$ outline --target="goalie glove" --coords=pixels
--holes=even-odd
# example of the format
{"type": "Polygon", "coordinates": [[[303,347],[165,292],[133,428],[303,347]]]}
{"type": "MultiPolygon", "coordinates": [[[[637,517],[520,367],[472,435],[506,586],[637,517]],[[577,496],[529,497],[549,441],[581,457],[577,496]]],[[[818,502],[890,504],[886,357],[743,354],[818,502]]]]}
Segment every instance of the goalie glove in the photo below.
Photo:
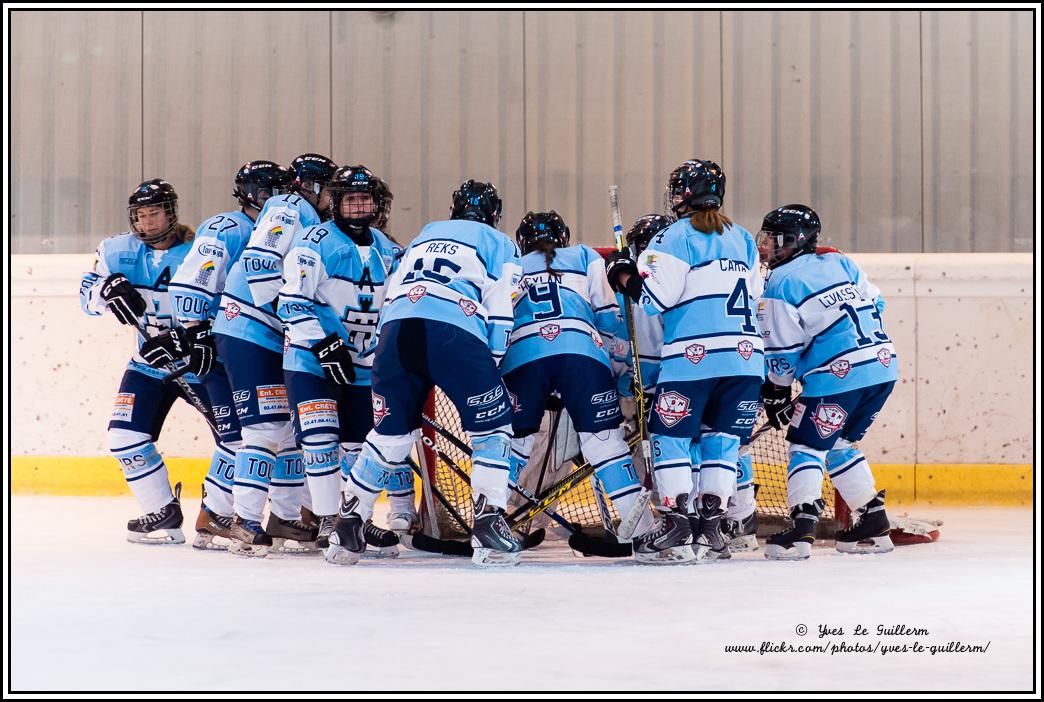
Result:
{"type": "Polygon", "coordinates": [[[780,386],[766,380],[761,389],[761,400],[765,410],[767,422],[776,429],[783,429],[789,426],[795,406],[791,400],[791,388],[787,386],[780,386]]]}
{"type": "Polygon", "coordinates": [[[327,378],[332,382],[338,385],[350,385],[355,381],[356,377],[350,352],[342,338],[336,333],[332,333],[314,345],[311,350],[319,362],[327,378]]]}
{"type": "Polygon", "coordinates": [[[121,324],[137,326],[146,309],[146,301],[123,274],[117,273],[108,277],[101,286],[100,294],[110,312],[114,315],[121,324]]]}

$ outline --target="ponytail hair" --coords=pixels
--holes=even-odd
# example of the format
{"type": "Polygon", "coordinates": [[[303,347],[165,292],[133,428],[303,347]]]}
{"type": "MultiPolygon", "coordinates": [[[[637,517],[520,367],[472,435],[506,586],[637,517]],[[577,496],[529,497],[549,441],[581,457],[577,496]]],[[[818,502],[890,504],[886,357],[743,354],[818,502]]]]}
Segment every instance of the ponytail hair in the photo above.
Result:
{"type": "Polygon", "coordinates": [[[731,219],[717,209],[698,209],[691,214],[689,222],[692,227],[697,230],[708,234],[715,233],[721,235],[727,227],[731,227],[733,223],[731,219]]]}
{"type": "Polygon", "coordinates": [[[537,251],[544,254],[546,266],[546,271],[549,275],[557,280],[561,280],[562,272],[553,269],[551,265],[557,248],[554,242],[548,241],[541,241],[534,246],[533,251],[537,251]]]}

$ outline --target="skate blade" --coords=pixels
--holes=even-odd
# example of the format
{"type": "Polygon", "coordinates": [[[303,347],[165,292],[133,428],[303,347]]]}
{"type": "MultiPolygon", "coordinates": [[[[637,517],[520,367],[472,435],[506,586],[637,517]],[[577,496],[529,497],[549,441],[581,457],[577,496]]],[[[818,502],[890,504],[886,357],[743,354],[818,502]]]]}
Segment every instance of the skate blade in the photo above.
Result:
{"type": "Polygon", "coordinates": [[[324,557],[327,562],[331,564],[348,566],[356,564],[360,560],[361,554],[331,543],[324,553],[324,557]]]}
{"type": "Polygon", "coordinates": [[[696,557],[691,546],[685,545],[671,548],[651,553],[646,553],[635,551],[635,558],[636,562],[646,565],[679,565],[693,562],[696,557]]]}
{"type": "Polygon", "coordinates": [[[735,553],[755,551],[759,550],[759,545],[755,534],[736,537],[730,541],[729,546],[730,550],[735,553]]]}
{"type": "Polygon", "coordinates": [[[232,541],[228,538],[207,533],[198,532],[196,535],[192,544],[193,549],[201,551],[227,551],[232,541]]]}
{"type": "Polygon", "coordinates": [[[731,555],[725,555],[721,552],[711,550],[709,546],[703,545],[696,545],[692,547],[694,558],[690,563],[699,564],[703,564],[713,562],[720,559],[727,560],[731,558],[731,555]]]}
{"type": "Polygon", "coordinates": [[[181,529],[162,529],[148,534],[144,534],[137,532],[127,532],[127,541],[131,543],[149,545],[179,545],[185,543],[185,538],[181,529]],[[163,536],[158,535],[160,531],[164,532],[163,536]],[[150,534],[157,534],[156,536],[150,536],[150,534]]]}
{"type": "Polygon", "coordinates": [[[472,563],[480,567],[487,568],[506,567],[517,566],[519,562],[520,552],[506,552],[493,549],[473,547],[472,563]]]}
{"type": "Polygon", "coordinates": [[[247,544],[234,540],[232,540],[228,548],[228,553],[236,556],[248,558],[265,558],[268,554],[269,546],[265,545],[259,545],[247,544]]]}
{"type": "Polygon", "coordinates": [[[894,545],[889,535],[885,535],[871,538],[856,542],[848,542],[836,541],[836,548],[840,553],[855,554],[873,554],[886,553],[890,552],[894,549],[894,545]]]}
{"type": "Polygon", "coordinates": [[[398,546],[376,547],[368,547],[365,553],[365,555],[370,558],[377,559],[384,559],[397,558],[399,554],[398,546]]]}
{"type": "Polygon", "coordinates": [[[764,555],[766,559],[773,560],[805,560],[810,558],[811,554],[811,544],[803,542],[796,542],[790,549],[776,544],[767,544],[764,555]]]}
{"type": "Polygon", "coordinates": [[[273,537],[273,544],[269,549],[269,556],[290,556],[294,557],[303,556],[311,556],[319,554],[320,550],[316,542],[299,542],[294,540],[283,538],[273,537]]]}

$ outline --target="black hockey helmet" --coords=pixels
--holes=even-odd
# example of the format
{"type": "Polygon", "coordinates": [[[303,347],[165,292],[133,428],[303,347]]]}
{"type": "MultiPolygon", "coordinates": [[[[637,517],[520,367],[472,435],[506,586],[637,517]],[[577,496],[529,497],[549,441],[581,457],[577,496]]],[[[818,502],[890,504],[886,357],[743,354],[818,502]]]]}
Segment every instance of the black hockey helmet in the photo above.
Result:
{"type": "Polygon", "coordinates": [[[309,193],[318,198],[323,187],[337,169],[337,165],[329,158],[319,154],[311,153],[306,153],[295,158],[290,165],[290,169],[293,173],[293,188],[300,193],[309,193]]]}
{"type": "Polygon", "coordinates": [[[665,194],[665,212],[672,212],[679,217],[685,216],[697,210],[715,210],[721,207],[724,197],[726,180],[724,172],[719,165],[709,160],[692,159],[686,161],[671,172],[665,194]]]}
{"type": "Polygon", "coordinates": [[[801,254],[815,251],[821,229],[821,223],[818,214],[808,206],[800,204],[791,204],[777,208],[764,217],[761,230],[756,238],[762,261],[771,269],[784,263],[801,254]]]}
{"type": "Polygon", "coordinates": [[[178,197],[172,186],[165,180],[157,178],[145,181],[138,185],[129,197],[128,213],[131,229],[136,236],[147,245],[154,245],[167,239],[177,227],[177,205],[178,197]],[[144,207],[161,207],[169,217],[169,225],[163,232],[155,234],[146,234],[140,227],[138,220],[138,211],[144,207]]]}
{"type": "Polygon", "coordinates": [[[391,206],[394,196],[387,183],[382,179],[378,177],[375,198],[375,203],[377,206],[377,214],[371,226],[384,232],[391,212],[391,206]]]}
{"type": "Polygon", "coordinates": [[[647,247],[654,236],[672,224],[674,220],[662,214],[647,214],[636,220],[629,230],[626,235],[626,241],[635,256],[641,254],[647,247]]]}
{"type": "Polygon", "coordinates": [[[551,242],[555,248],[569,246],[570,236],[570,231],[563,219],[556,211],[552,210],[547,212],[529,212],[525,215],[516,231],[516,240],[523,255],[533,251],[540,242],[551,242]]]}
{"type": "Polygon", "coordinates": [[[380,186],[382,181],[363,165],[339,167],[333,174],[327,184],[332,200],[333,219],[339,228],[346,232],[367,229],[376,221],[383,207],[380,186]],[[356,193],[370,195],[372,203],[369,214],[358,216],[345,216],[342,212],[341,206],[345,196],[356,193]]]}
{"type": "Polygon", "coordinates": [[[266,200],[270,197],[290,193],[295,174],[290,169],[268,160],[254,160],[246,163],[240,168],[235,177],[235,189],[233,194],[239,202],[242,208],[255,208],[259,210],[264,206],[266,200]]]}
{"type": "Polygon", "coordinates": [[[468,179],[453,194],[453,201],[450,218],[476,221],[495,227],[500,219],[502,208],[502,202],[495,187],[490,183],[468,179]]]}

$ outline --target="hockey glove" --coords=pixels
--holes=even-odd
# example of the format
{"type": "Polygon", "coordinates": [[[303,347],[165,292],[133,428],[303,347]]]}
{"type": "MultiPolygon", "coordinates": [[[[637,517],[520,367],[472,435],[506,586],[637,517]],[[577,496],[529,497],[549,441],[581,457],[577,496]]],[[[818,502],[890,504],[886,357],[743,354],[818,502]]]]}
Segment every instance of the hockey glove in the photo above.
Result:
{"type": "Polygon", "coordinates": [[[199,377],[206,376],[213,368],[216,356],[216,349],[209,322],[193,326],[183,330],[183,335],[190,349],[190,355],[184,372],[191,373],[199,377]]]}
{"type": "Polygon", "coordinates": [[[795,406],[791,400],[791,387],[778,385],[767,380],[761,387],[761,400],[765,409],[767,422],[776,429],[783,429],[789,426],[795,406]]]}
{"type": "Polygon", "coordinates": [[[327,378],[332,382],[338,385],[350,385],[355,381],[356,377],[350,352],[342,338],[337,333],[332,333],[314,345],[311,350],[319,362],[327,378]]]}
{"type": "Polygon", "coordinates": [[[179,360],[186,358],[191,352],[185,338],[185,330],[176,328],[148,339],[143,343],[138,354],[153,368],[162,369],[179,360]]]}
{"type": "Polygon", "coordinates": [[[607,258],[606,270],[609,283],[613,290],[629,297],[636,302],[641,294],[641,283],[636,262],[631,256],[628,249],[612,252],[607,258]],[[625,285],[623,279],[626,274],[630,276],[625,285]]]}
{"type": "Polygon", "coordinates": [[[204,376],[212,370],[215,361],[216,353],[209,322],[188,328],[176,328],[146,341],[142,346],[139,352],[149,365],[155,368],[164,368],[179,360],[186,360],[186,365],[171,374],[166,380],[173,380],[191,372],[198,377],[204,376]]]}
{"type": "Polygon", "coordinates": [[[102,284],[100,294],[106,305],[120,323],[132,326],[137,326],[146,309],[146,301],[123,274],[117,273],[108,277],[102,284]]]}

